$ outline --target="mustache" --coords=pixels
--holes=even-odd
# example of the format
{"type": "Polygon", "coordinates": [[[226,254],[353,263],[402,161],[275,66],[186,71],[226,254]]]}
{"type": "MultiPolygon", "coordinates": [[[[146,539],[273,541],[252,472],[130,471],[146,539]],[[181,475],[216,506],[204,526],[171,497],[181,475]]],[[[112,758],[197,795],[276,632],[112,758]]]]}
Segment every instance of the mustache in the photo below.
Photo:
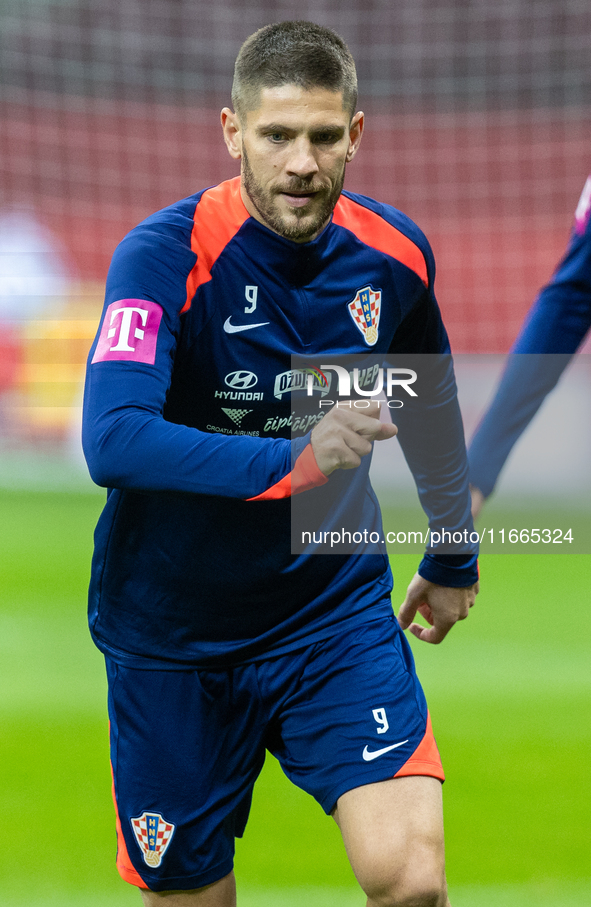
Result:
{"type": "Polygon", "coordinates": [[[312,182],[300,179],[292,181],[285,186],[279,187],[276,191],[277,194],[317,193],[316,192],[326,191],[327,187],[322,184],[315,184],[312,182]]]}

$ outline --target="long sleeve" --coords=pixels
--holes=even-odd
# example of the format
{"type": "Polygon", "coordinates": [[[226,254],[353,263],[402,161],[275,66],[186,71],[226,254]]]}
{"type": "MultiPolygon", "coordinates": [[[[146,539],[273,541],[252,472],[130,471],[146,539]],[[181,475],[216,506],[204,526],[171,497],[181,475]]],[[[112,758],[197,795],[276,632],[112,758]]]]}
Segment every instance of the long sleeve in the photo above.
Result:
{"type": "MultiPolygon", "coordinates": [[[[396,412],[394,420],[398,426],[398,439],[414,478],[421,503],[433,531],[461,532],[464,538],[473,531],[468,483],[468,469],[462,420],[458,403],[453,363],[446,334],[433,293],[426,292],[398,333],[390,351],[392,360],[403,366],[407,364],[417,372],[418,380],[413,386],[418,396],[405,399],[404,407],[396,412]],[[406,348],[423,352],[420,356],[404,356],[397,352],[406,348]]],[[[418,569],[422,577],[438,584],[459,587],[472,585],[478,578],[477,557],[479,545],[471,543],[462,545],[462,554],[440,554],[427,551],[418,569]]]]}
{"type": "Polygon", "coordinates": [[[105,306],[98,333],[89,356],[83,413],[83,445],[91,476],[98,485],[132,491],[203,494],[244,499],[285,497],[326,480],[305,451],[307,441],[229,435],[205,431],[164,418],[183,329],[181,310],[186,276],[196,257],[184,243],[168,240],[165,248],[157,232],[145,229],[130,234],[115,254],[108,279],[105,306]]]}
{"type": "Polygon", "coordinates": [[[486,498],[492,493],[502,469],[513,447],[557,382],[591,327],[591,228],[586,221],[583,233],[574,230],[567,252],[548,285],[543,288],[529,312],[508,358],[501,380],[492,402],[477,428],[469,448],[470,481],[486,498]]]}

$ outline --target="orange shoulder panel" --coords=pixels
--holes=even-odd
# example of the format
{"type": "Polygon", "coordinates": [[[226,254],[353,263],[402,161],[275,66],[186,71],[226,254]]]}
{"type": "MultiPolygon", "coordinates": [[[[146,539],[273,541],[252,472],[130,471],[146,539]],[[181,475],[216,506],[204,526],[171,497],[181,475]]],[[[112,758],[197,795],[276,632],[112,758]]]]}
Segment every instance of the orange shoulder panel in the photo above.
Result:
{"type": "Polygon", "coordinates": [[[334,210],[333,219],[334,223],[351,231],[364,243],[398,260],[415,272],[426,286],[428,285],[428,274],[424,255],[418,246],[404,234],[375,213],[345,196],[341,196],[334,210]]]}
{"type": "Polygon", "coordinates": [[[197,261],[189,274],[186,282],[187,294],[186,301],[181,313],[189,309],[197,288],[211,279],[211,269],[222,251],[235,235],[249,216],[240,196],[240,177],[236,177],[204,192],[196,207],[193,219],[194,223],[191,235],[191,247],[197,256],[197,261]]]}

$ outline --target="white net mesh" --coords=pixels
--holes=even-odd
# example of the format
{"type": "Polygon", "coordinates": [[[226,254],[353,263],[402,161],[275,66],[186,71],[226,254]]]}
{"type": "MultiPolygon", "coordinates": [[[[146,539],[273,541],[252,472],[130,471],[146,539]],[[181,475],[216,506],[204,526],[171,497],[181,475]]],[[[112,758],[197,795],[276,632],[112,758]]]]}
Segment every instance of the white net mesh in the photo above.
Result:
{"type": "MultiPolygon", "coordinates": [[[[59,317],[78,321],[93,305],[93,320],[112,250],[128,229],[151,212],[237,172],[222,143],[217,111],[228,101],[234,57],[242,41],[259,26],[282,19],[307,18],[332,27],[347,40],[359,66],[360,105],[367,113],[367,130],[361,151],[348,174],[347,188],[391,202],[414,218],[431,239],[438,264],[437,290],[455,352],[501,352],[507,350],[536,291],[549,276],[565,246],[575,204],[589,169],[591,141],[591,4],[584,0],[399,0],[394,4],[381,0],[251,3],[246,0],[60,0],[0,0],[0,211],[24,210],[51,234],[77,284],[59,317]]],[[[21,370],[13,393],[30,394],[40,387],[30,380],[50,373],[21,370]]]]}

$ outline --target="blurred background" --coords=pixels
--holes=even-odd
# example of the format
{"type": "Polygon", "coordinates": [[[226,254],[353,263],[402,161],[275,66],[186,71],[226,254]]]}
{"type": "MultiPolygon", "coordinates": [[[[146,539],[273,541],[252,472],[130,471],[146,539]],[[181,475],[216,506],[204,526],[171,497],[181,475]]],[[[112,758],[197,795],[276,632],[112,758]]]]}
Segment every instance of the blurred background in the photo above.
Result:
{"type": "MultiPolygon", "coordinates": [[[[6,905],[104,905],[138,903],[138,896],[115,876],[101,662],[86,636],[83,613],[93,526],[103,501],[84,472],[79,441],[81,386],[86,355],[96,329],[110,256],[126,232],[151,212],[238,172],[223,146],[217,116],[229,99],[233,62],[241,42],[258,27],[273,21],[304,17],[329,26],[346,38],[359,67],[360,106],[368,114],[363,149],[348,171],[347,188],[390,202],[410,215],[429,236],[438,263],[437,292],[455,353],[501,355],[509,349],[525,312],[564,251],[578,198],[591,166],[591,6],[587,0],[271,0],[100,0],[0,0],[0,490],[0,799],[12,830],[0,873],[6,905]]],[[[479,613],[438,653],[416,651],[451,775],[447,809],[453,903],[463,907],[571,906],[591,902],[587,814],[576,768],[589,741],[588,630],[555,620],[556,610],[589,600],[589,560],[581,556],[543,558],[521,555],[482,561],[486,582],[479,613]]],[[[334,828],[284,782],[274,764],[265,769],[248,836],[238,852],[245,904],[331,906],[361,903],[334,828]]],[[[464,386],[471,425],[484,406],[501,362],[467,371],[464,386]]],[[[546,443],[539,433],[509,490],[529,481],[531,456],[546,443]]],[[[417,559],[393,555],[399,595],[417,559]]],[[[588,400],[589,366],[569,386],[577,401],[588,400]]],[[[560,432],[567,437],[586,408],[579,403],[560,432]]]]}
{"type": "Polygon", "coordinates": [[[440,0],[273,2],[176,0],[6,0],[0,3],[0,383],[3,452],[32,443],[49,447],[68,442],[79,404],[82,367],[100,310],[103,285],[113,250],[125,233],[148,214],[237,172],[224,147],[218,123],[219,109],[228,101],[235,54],[247,35],[269,21],[306,16],[334,28],[348,41],[359,67],[360,105],[369,116],[363,151],[349,168],[347,188],[391,202],[414,218],[429,236],[438,262],[437,292],[455,353],[506,352],[536,291],[549,276],[566,244],[574,209],[591,164],[591,73],[590,58],[591,8],[587,0],[440,0]]]}

